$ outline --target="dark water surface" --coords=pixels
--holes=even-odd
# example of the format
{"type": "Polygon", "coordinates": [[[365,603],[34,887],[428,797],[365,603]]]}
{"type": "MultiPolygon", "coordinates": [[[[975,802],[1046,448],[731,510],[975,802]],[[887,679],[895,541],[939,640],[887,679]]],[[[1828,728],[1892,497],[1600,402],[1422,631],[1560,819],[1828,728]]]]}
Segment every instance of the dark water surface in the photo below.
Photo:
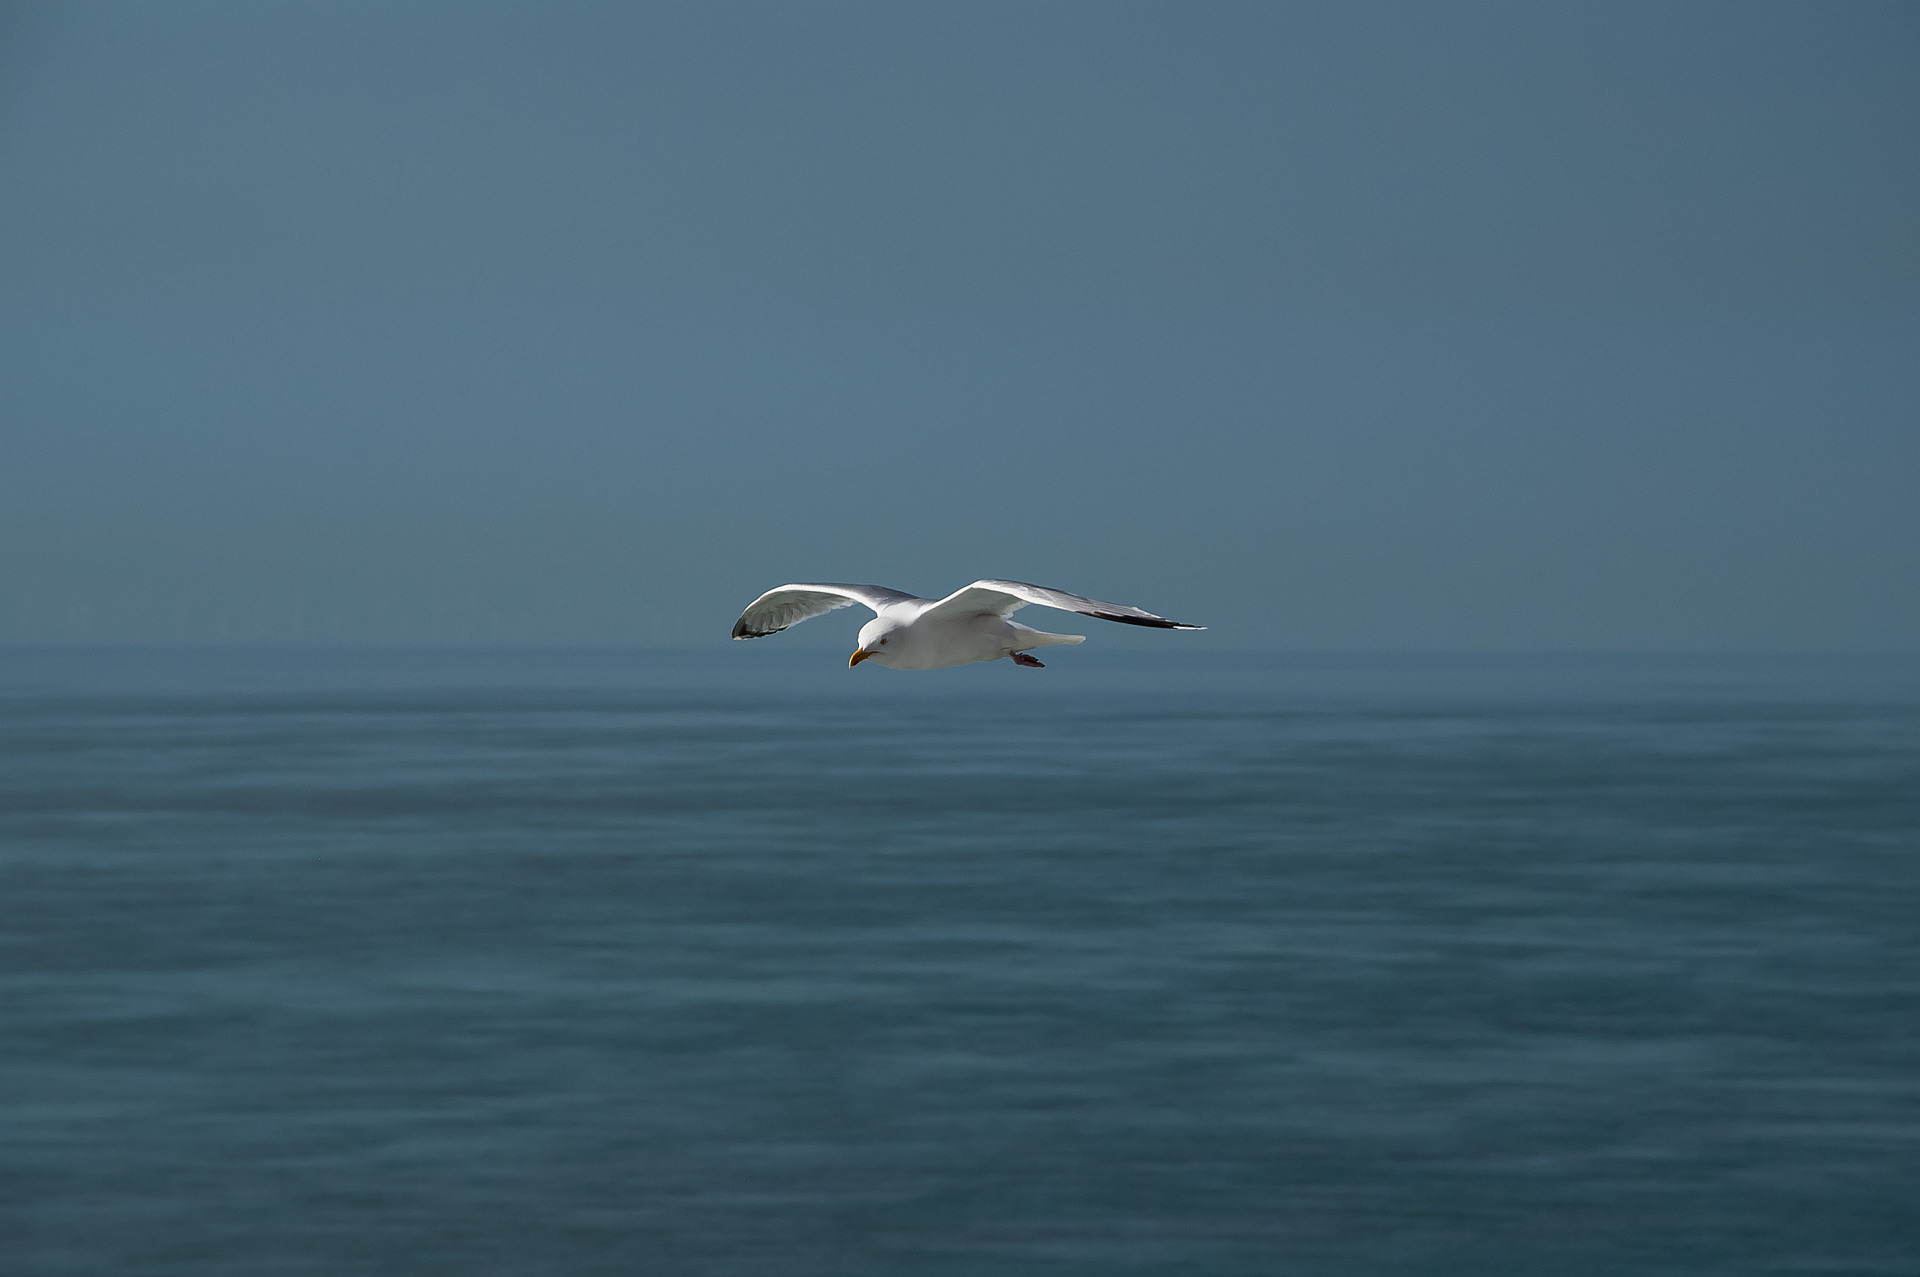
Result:
{"type": "Polygon", "coordinates": [[[922,675],[842,668],[838,653],[731,649],[707,656],[0,652],[0,1273],[23,1274],[1521,1274],[1920,1273],[1920,669],[1910,660],[1156,658],[1071,651],[1042,673],[1000,666],[922,675]]]}

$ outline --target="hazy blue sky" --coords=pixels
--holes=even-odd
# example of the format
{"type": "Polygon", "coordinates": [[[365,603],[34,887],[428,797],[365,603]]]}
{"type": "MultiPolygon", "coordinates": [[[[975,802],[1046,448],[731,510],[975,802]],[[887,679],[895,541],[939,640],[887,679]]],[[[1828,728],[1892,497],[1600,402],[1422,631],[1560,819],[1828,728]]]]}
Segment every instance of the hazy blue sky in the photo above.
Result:
{"type": "MultiPolygon", "coordinates": [[[[865,580],[935,594],[988,574],[1066,586],[1211,624],[1210,647],[1920,648],[1920,5],[541,4],[263,3],[0,7],[0,643],[717,644],[750,597],[787,579],[865,580]]],[[[852,619],[772,639],[840,644],[852,619]]],[[[1115,646],[1166,638],[1103,627],[1115,646]]]]}

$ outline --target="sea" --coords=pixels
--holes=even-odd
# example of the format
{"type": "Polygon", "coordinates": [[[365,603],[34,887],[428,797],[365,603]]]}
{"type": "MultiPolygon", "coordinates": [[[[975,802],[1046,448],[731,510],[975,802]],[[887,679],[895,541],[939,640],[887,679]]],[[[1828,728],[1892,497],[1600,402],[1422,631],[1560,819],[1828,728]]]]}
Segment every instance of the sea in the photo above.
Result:
{"type": "Polygon", "coordinates": [[[768,643],[690,652],[0,650],[0,1272],[12,1277],[355,1275],[1339,1275],[1920,1274],[1920,659],[1911,656],[1258,654],[1066,650],[1040,672],[999,664],[924,674],[846,667],[844,653],[768,643]]]}

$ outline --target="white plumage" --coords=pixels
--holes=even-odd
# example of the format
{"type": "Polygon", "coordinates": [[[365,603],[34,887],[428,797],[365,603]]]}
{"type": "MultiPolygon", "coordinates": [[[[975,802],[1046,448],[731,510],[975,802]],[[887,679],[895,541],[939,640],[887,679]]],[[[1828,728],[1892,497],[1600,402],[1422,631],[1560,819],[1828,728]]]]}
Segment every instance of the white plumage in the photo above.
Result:
{"type": "Polygon", "coordinates": [[[1206,627],[1182,624],[1139,609],[1020,582],[985,579],[936,601],[879,586],[830,583],[788,584],[766,592],[747,607],[731,632],[734,639],[762,638],[816,616],[859,603],[877,613],[860,631],[859,646],[850,659],[850,666],[871,659],[894,669],[934,669],[1011,657],[1018,664],[1038,667],[1040,663],[1025,653],[1036,647],[1085,642],[1084,636],[1046,633],[1009,620],[1010,613],[1031,604],[1056,608],[1121,623],[1177,630],[1198,630],[1206,627]]]}

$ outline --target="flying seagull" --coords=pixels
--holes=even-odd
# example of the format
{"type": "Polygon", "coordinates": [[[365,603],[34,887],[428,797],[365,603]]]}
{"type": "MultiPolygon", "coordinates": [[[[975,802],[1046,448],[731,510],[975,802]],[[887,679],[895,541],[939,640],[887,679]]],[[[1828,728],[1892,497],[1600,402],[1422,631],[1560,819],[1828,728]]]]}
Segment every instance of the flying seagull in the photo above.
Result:
{"type": "Polygon", "coordinates": [[[938,601],[879,586],[829,583],[788,584],[767,592],[747,607],[732,630],[734,640],[765,637],[806,620],[857,603],[872,609],[877,615],[863,626],[849,667],[870,659],[899,671],[935,669],[1010,657],[1018,666],[1043,667],[1028,651],[1037,647],[1085,642],[1085,636],[1046,633],[1007,619],[1011,613],[1032,603],[1126,624],[1177,630],[1200,630],[1206,627],[1178,623],[1139,609],[1020,582],[988,579],[979,581],[938,601]]]}

